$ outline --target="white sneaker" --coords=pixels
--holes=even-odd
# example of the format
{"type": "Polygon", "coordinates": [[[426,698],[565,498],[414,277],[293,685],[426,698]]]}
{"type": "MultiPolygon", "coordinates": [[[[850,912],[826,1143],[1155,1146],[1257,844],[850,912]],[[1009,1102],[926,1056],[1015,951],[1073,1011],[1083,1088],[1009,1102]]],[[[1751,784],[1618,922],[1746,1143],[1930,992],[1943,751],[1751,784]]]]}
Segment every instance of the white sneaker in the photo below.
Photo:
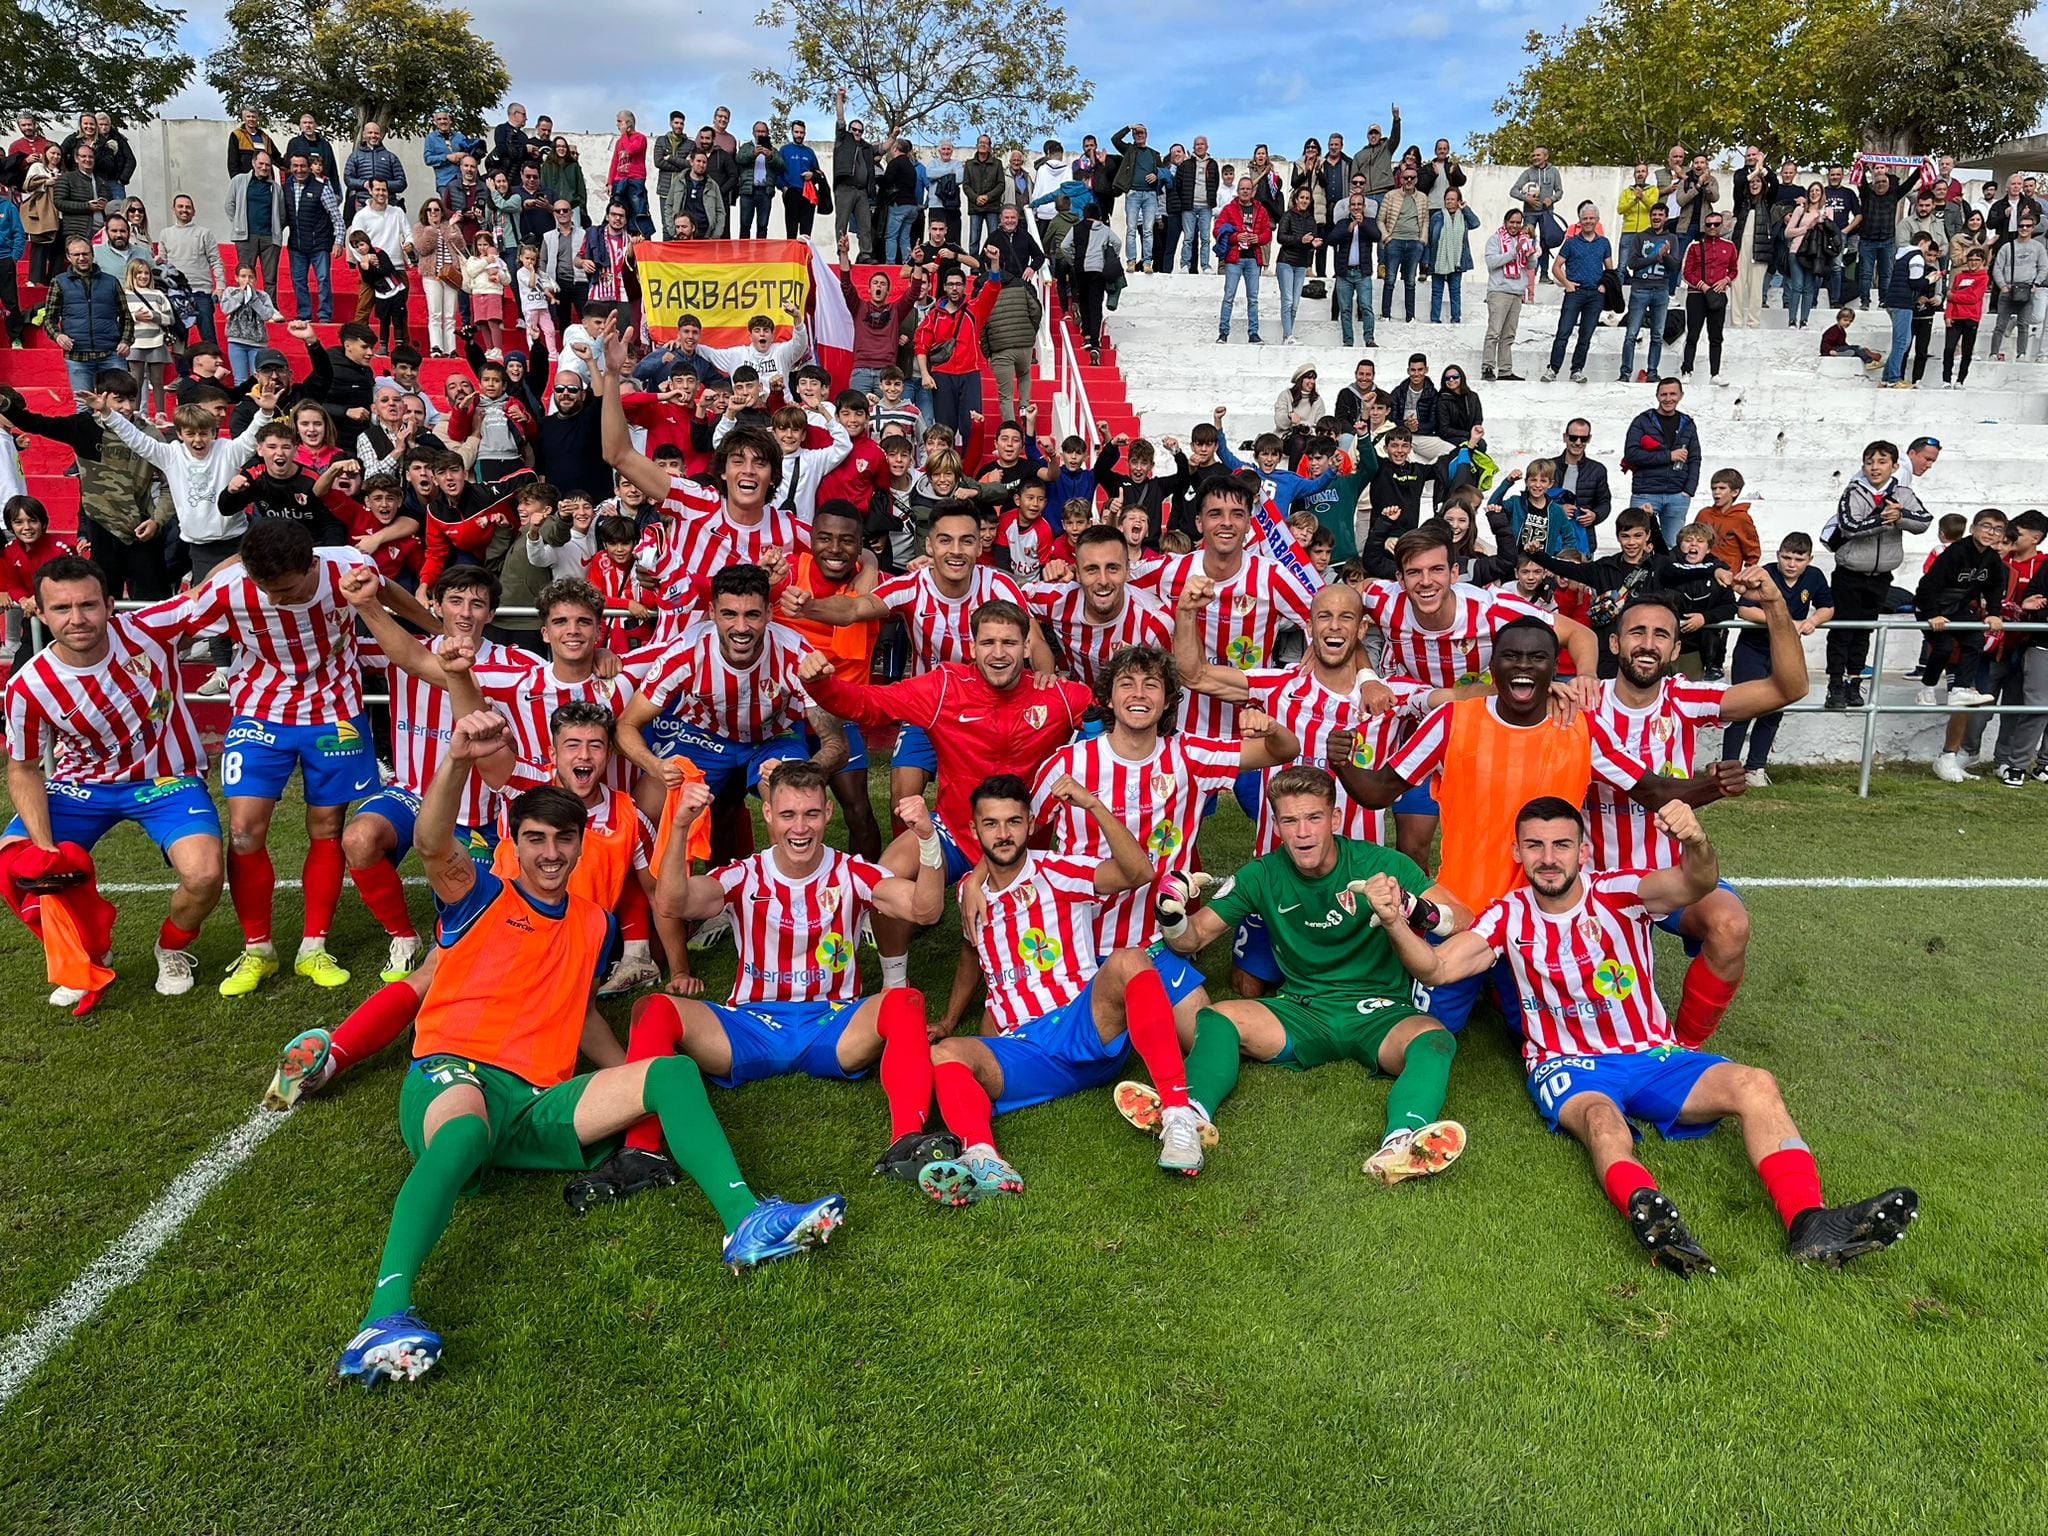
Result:
{"type": "Polygon", "coordinates": [[[1212,1125],[1194,1108],[1187,1106],[1173,1106],[1162,1111],[1161,1146],[1157,1162],[1161,1169],[1191,1177],[1198,1175],[1203,1170],[1205,1145],[1213,1144],[1216,1134],[1212,1125]]]}
{"type": "Polygon", "coordinates": [[[389,941],[386,964],[380,973],[380,979],[387,983],[402,981],[416,968],[419,943],[418,935],[392,936],[389,941]]]}
{"type": "Polygon", "coordinates": [[[1541,375],[1541,382],[1547,383],[1554,382],[1557,376],[1557,371],[1553,368],[1546,368],[1541,375]]]}
{"type": "Polygon", "coordinates": [[[694,952],[707,951],[731,937],[731,923],[728,911],[722,907],[719,912],[700,926],[688,941],[688,948],[694,952]]]}
{"type": "Polygon", "coordinates": [[[1995,703],[1995,696],[1985,693],[1973,688],[1954,687],[1950,689],[1949,704],[1965,707],[1979,707],[1995,703]]]}
{"type": "Polygon", "coordinates": [[[1938,780],[1948,783],[1962,783],[1979,777],[1964,770],[1955,753],[1943,752],[1934,759],[1933,774],[1938,780]]]}
{"type": "Polygon", "coordinates": [[[597,994],[601,997],[617,996],[660,981],[660,969],[650,957],[623,956],[614,966],[600,986],[597,994]]]}
{"type": "Polygon", "coordinates": [[[53,1006],[61,1008],[72,1008],[86,996],[85,990],[61,986],[56,988],[49,994],[48,1001],[53,1006]]]}
{"type": "Polygon", "coordinates": [[[189,992],[194,988],[197,966],[196,958],[187,950],[168,950],[159,945],[153,947],[158,970],[154,989],[159,995],[178,996],[189,992]]]}
{"type": "Polygon", "coordinates": [[[195,691],[196,696],[210,698],[218,697],[226,694],[228,683],[227,669],[217,668],[202,681],[195,691]]]}
{"type": "Polygon", "coordinates": [[[1573,370],[1570,374],[1570,381],[1581,385],[1588,382],[1587,375],[1581,370],[1573,370]]]}
{"type": "Polygon", "coordinates": [[[1750,788],[1766,788],[1771,787],[1771,781],[1765,769],[1759,768],[1745,771],[1745,784],[1750,788]]]}
{"type": "Polygon", "coordinates": [[[1921,686],[1916,693],[1916,704],[1925,707],[1935,706],[1939,703],[1936,691],[1932,686],[1921,686]]]}

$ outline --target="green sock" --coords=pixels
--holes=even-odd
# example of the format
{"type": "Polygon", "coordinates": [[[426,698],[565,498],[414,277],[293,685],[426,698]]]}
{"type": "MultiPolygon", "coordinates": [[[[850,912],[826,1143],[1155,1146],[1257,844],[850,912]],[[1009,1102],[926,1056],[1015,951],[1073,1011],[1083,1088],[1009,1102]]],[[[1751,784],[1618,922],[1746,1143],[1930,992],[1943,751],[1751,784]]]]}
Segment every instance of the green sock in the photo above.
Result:
{"type": "Polygon", "coordinates": [[[1197,1013],[1195,1040],[1184,1057],[1189,1096],[1213,1118],[1237,1084],[1241,1063],[1241,1038],[1238,1030],[1229,1018],[1213,1008],[1203,1008],[1197,1013]]]}
{"type": "Polygon", "coordinates": [[[1431,1029],[1408,1042],[1403,1069],[1391,1087],[1387,1103],[1387,1134],[1402,1130],[1414,1131],[1439,1118],[1447,1093],[1449,1076],[1457,1048],[1456,1037],[1444,1029],[1431,1029]]]}
{"type": "Polygon", "coordinates": [[[656,1058],[648,1068],[644,1089],[644,1106],[658,1117],[670,1155],[706,1196],[729,1233],[760,1202],[746,1184],[721,1125],[711,1108],[698,1067],[685,1056],[656,1058]]]}
{"type": "Polygon", "coordinates": [[[398,1195],[365,1322],[410,1309],[412,1288],[418,1273],[448,1223],[459,1192],[488,1156],[491,1135],[484,1121],[476,1115],[461,1115],[442,1124],[406,1179],[398,1195]]]}

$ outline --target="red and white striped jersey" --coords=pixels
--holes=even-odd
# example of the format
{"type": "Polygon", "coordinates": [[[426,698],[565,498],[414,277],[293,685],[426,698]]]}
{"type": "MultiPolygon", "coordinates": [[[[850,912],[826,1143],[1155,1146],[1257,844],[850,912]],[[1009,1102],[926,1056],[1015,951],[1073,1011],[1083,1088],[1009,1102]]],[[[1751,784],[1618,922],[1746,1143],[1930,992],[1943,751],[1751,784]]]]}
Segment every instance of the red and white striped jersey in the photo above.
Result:
{"type": "Polygon", "coordinates": [[[1532,1067],[1555,1057],[1637,1053],[1674,1044],[1674,1035],[1654,985],[1651,917],[1638,896],[1643,871],[1586,871],[1581,874],[1582,898],[1569,912],[1544,913],[1532,888],[1523,886],[1496,900],[1476,917],[1472,930],[1510,963],[1521,1002],[1525,1062],[1532,1067]]]}
{"type": "Polygon", "coordinates": [[[998,525],[995,544],[1008,551],[1012,574],[1021,582],[1037,582],[1054,545],[1062,535],[1062,526],[1052,518],[1042,513],[1027,528],[1015,509],[1005,513],[998,525]]]}
{"type": "Polygon", "coordinates": [[[719,569],[735,564],[760,564],[768,549],[781,549],[791,554],[809,547],[808,529],[791,510],[769,504],[759,524],[745,525],[733,521],[719,490],[691,479],[673,478],[669,496],[661,503],[661,517],[644,533],[636,553],[637,578],[643,589],[652,588],[651,606],[657,610],[656,637],[659,642],[674,638],[699,610],[702,592],[719,569]]]}
{"type": "Polygon", "coordinates": [[[758,744],[803,729],[811,701],[797,677],[797,665],[808,648],[800,636],[777,625],[769,624],[759,656],[751,667],[737,668],[725,659],[714,625],[705,623],[694,626],[664,647],[639,679],[639,692],[662,711],[681,695],[679,718],[688,725],[730,741],[758,744]]]}
{"type": "Polygon", "coordinates": [[[1007,1035],[1074,1000],[1094,976],[1099,962],[1093,939],[1101,897],[1095,892],[1094,879],[1099,860],[1028,853],[1015,879],[1004,890],[985,889],[987,916],[971,938],[986,983],[988,1011],[1000,1034],[1007,1035]]]}
{"type": "MultiPolygon", "coordinates": [[[[1664,777],[1690,778],[1696,769],[1697,729],[1721,724],[1721,701],[1726,689],[1720,684],[1669,677],[1663,679],[1657,701],[1640,711],[1627,708],[1617,697],[1615,679],[1604,680],[1595,715],[1609,730],[1625,752],[1643,762],[1649,771],[1664,777]]],[[[1658,870],[1675,866],[1681,855],[1680,844],[1657,824],[1654,814],[1629,798],[1625,792],[1598,780],[1590,786],[1585,807],[1589,824],[1589,863],[1596,869],[1658,870]]]]}
{"type": "MultiPolygon", "coordinates": [[[[1351,760],[1359,767],[1369,767],[1388,760],[1402,732],[1414,721],[1412,709],[1430,691],[1422,684],[1388,680],[1387,685],[1397,696],[1396,708],[1377,717],[1359,715],[1355,694],[1340,693],[1321,683],[1308,662],[1293,668],[1257,670],[1247,673],[1252,705],[1273,717],[1301,742],[1299,765],[1325,767],[1331,734],[1349,728],[1359,733],[1351,760]]],[[[1384,842],[1387,812],[1360,806],[1338,783],[1339,835],[1373,843],[1384,842]]],[[[1253,844],[1254,858],[1279,846],[1271,810],[1262,788],[1253,844]]],[[[1268,769],[1262,777],[1269,781],[1277,769],[1268,769]]]]}
{"type": "MultiPolygon", "coordinates": [[[[486,702],[504,712],[512,723],[518,764],[512,783],[521,787],[554,780],[551,716],[555,708],[572,700],[597,702],[610,710],[616,720],[634,697],[634,687],[624,673],[609,679],[589,678],[576,683],[557,679],[552,664],[527,657],[508,647],[494,666],[474,668],[472,674],[486,702]]],[[[621,752],[613,751],[604,779],[606,789],[630,789],[639,769],[621,752]]]]}
{"type": "Polygon", "coordinates": [[[604,621],[603,642],[605,647],[620,655],[645,643],[653,635],[652,621],[634,619],[612,610],[625,608],[640,597],[632,565],[616,563],[601,549],[585,568],[584,577],[598,590],[607,611],[604,621]]]}
{"type": "Polygon", "coordinates": [[[352,548],[314,549],[315,590],[308,602],[286,606],[274,603],[237,563],[217,571],[187,596],[193,625],[200,634],[228,637],[236,648],[227,681],[234,714],[274,724],[305,726],[351,720],[363,711],[356,614],[340,590],[341,576],[356,566],[374,568],[374,561],[352,548]]]}
{"type": "MultiPolygon", "coordinates": [[[[393,764],[396,786],[423,797],[433,780],[456,719],[449,692],[387,663],[390,680],[393,764]]],[[[474,827],[488,824],[492,791],[474,771],[467,778],[456,820],[460,825],[474,827]]],[[[482,670],[520,665],[507,647],[487,639],[477,640],[474,668],[482,670]]],[[[444,637],[436,636],[417,642],[438,655],[444,637]]]]}
{"type": "Polygon", "coordinates": [[[940,593],[929,568],[879,581],[872,595],[903,621],[910,651],[909,675],[927,672],[945,662],[972,662],[971,615],[983,602],[1002,597],[1025,608],[1027,601],[1023,588],[1008,574],[980,564],[971,568],[967,593],[955,600],[940,593]]]}
{"type": "MultiPolygon", "coordinates": [[[[1284,626],[1307,630],[1313,594],[1297,577],[1273,560],[1247,552],[1237,574],[1218,584],[1216,597],[1202,612],[1200,629],[1205,653],[1212,662],[1248,671],[1268,664],[1284,626]]],[[[1199,551],[1169,558],[1137,580],[1150,587],[1159,603],[1170,614],[1192,575],[1204,573],[1204,555],[1199,551]]],[[[1236,735],[1237,706],[1203,694],[1190,696],[1185,727],[1197,735],[1227,739],[1236,735]]]]}
{"type": "Polygon", "coordinates": [[[1130,646],[1154,646],[1171,655],[1173,644],[1173,618],[1152,599],[1127,587],[1123,606],[1116,618],[1103,625],[1087,617],[1085,594],[1074,585],[1034,583],[1024,588],[1032,612],[1042,621],[1064,655],[1073,676],[1092,687],[1115,652],[1130,646]]]}
{"type": "Polygon", "coordinates": [[[856,962],[859,928],[888,872],[877,865],[835,849],[826,849],[817,868],[800,881],[782,873],[773,847],[714,870],[711,875],[723,889],[737,943],[739,965],[728,1001],[731,1005],[787,1001],[852,1002],[863,995],[856,962]]]}
{"type": "Polygon", "coordinates": [[[179,656],[180,643],[195,631],[185,598],[176,598],[109,619],[107,656],[89,668],[72,668],[58,661],[54,649],[40,651],[9,679],[5,694],[8,754],[13,760],[36,763],[55,746],[55,780],[102,785],[207,773],[208,763],[200,734],[180,693],[179,656]]]}
{"type": "MultiPolygon", "coordinates": [[[[1053,827],[1057,852],[1096,865],[1112,856],[1107,840],[1092,815],[1051,797],[1050,786],[1065,773],[1094,794],[1134,833],[1153,861],[1158,875],[1186,872],[1194,867],[1195,841],[1208,795],[1230,786],[1240,769],[1240,744],[1176,734],[1158,743],[1148,759],[1127,761],[1112,750],[1109,735],[1061,748],[1048,759],[1032,783],[1034,820],[1053,827]]],[[[1095,950],[1100,957],[1122,947],[1149,945],[1159,937],[1152,909],[1153,888],[1149,886],[1102,898],[1095,925],[1095,950]]]]}
{"type": "Polygon", "coordinates": [[[1368,582],[1362,594],[1368,616],[1387,639],[1380,666],[1381,673],[1445,688],[1482,678],[1490,667],[1493,633],[1512,619],[1534,617],[1554,627],[1554,617],[1513,595],[1458,583],[1450,589],[1454,612],[1450,623],[1442,629],[1425,628],[1411,600],[1397,582],[1382,579],[1368,582]]]}

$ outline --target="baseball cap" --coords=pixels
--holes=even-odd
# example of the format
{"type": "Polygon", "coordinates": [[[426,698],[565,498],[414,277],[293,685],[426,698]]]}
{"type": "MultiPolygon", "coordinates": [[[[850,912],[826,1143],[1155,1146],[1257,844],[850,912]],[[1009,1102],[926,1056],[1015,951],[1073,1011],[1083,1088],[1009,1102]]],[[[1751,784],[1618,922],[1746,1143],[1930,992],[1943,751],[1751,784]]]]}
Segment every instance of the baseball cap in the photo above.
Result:
{"type": "Polygon", "coordinates": [[[281,352],[273,348],[265,348],[255,355],[253,366],[257,369],[273,367],[289,369],[289,362],[281,352]]]}

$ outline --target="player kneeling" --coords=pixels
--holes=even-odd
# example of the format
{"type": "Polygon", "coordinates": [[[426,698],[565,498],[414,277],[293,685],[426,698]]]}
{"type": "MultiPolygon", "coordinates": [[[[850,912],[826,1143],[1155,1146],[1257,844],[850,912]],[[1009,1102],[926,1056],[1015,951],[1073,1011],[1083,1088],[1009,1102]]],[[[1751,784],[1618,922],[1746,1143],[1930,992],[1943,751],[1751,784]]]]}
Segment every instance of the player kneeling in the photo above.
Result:
{"type": "MultiPolygon", "coordinates": [[[[874,1172],[914,1180],[926,1165],[958,1156],[958,1142],[924,1130],[932,1095],[932,1060],[922,993],[898,986],[862,998],[856,956],[860,929],[871,910],[924,926],[938,921],[944,907],[944,854],[922,798],[906,798],[896,811],[920,847],[915,880],[893,877],[878,865],[825,845],[831,815],[830,768],[799,759],[774,766],[761,785],[770,848],[701,877],[688,875],[688,826],[712,804],[712,790],[701,781],[684,785],[657,887],[654,910],[664,919],[699,922],[729,912],[738,948],[738,971],[725,1006],[659,994],[637,1005],[626,1056],[629,1061],[685,1055],[723,1088],[796,1072],[819,1078],[856,1079],[877,1066],[889,1107],[892,1139],[874,1172]]],[[[565,1198],[576,1212],[677,1182],[677,1167],[661,1149],[666,1126],[649,1117],[632,1127],[618,1153],[566,1187],[565,1198]]]]}
{"type": "MultiPolygon", "coordinates": [[[[1415,1007],[1409,979],[1363,892],[1369,881],[1384,881],[1398,910],[1396,928],[1449,933],[1466,915],[1454,897],[1404,855],[1380,845],[1339,835],[1336,781],[1322,769],[1297,765],[1275,773],[1264,791],[1280,846],[1252,861],[1215,889],[1207,905],[1189,913],[1186,903],[1202,882],[1185,878],[1167,883],[1157,904],[1167,945],[1189,957],[1232,933],[1248,916],[1262,919],[1281,978],[1278,992],[1258,1000],[1234,999],[1200,1009],[1185,1066],[1194,1112],[1204,1123],[1235,1087],[1242,1057],[1304,1070],[1346,1058],[1392,1078],[1382,1141],[1363,1171],[1386,1185],[1443,1171],[1463,1152],[1468,1138],[1459,1122],[1440,1119],[1458,1041],[1439,1021],[1415,1007]]],[[[1119,1086],[1117,1108],[1143,1130],[1155,1123],[1150,1091],[1134,1082],[1119,1086]]],[[[1160,1129],[1170,1149],[1177,1133],[1170,1121],[1160,1129]]]]}
{"type": "Polygon", "coordinates": [[[1399,895],[1389,882],[1374,881],[1368,892],[1406,966],[1427,986],[1481,974],[1503,956],[1513,970],[1531,1098],[1552,1130],[1567,1132],[1586,1147],[1607,1193],[1656,1264],[1684,1277],[1716,1271],[1648,1170],[1634,1158],[1631,1119],[1653,1122],[1667,1140],[1704,1136],[1726,1115],[1738,1118],[1747,1150],[1786,1228],[1792,1258],[1837,1266],[1897,1241],[1917,1214],[1917,1194],[1899,1187],[1841,1209],[1823,1205],[1817,1167],[1768,1072],[1679,1045],[1653,983],[1651,934],[1654,921],[1713,892],[1718,878],[1717,856],[1690,808],[1673,801],[1659,808],[1658,822],[1682,847],[1678,865],[1654,871],[1584,872],[1585,828],[1578,806],[1547,796],[1523,805],[1516,820],[1514,854],[1528,882],[1483,910],[1470,929],[1433,948],[1392,918],[1399,895]]]}
{"type": "Polygon", "coordinates": [[[588,1168],[612,1155],[617,1134],[650,1113],[658,1116],[678,1164],[705,1194],[725,1227],[723,1261],[735,1270],[822,1244],[843,1218],[844,1201],[835,1194],[800,1206],[754,1196],[740,1172],[693,1063],[677,1058],[629,1063],[594,1003],[594,990],[617,937],[612,916],[568,887],[583,850],[588,811],[572,794],[552,785],[529,790],[513,801],[507,816],[518,872],[509,880],[479,868],[453,837],[461,789],[475,759],[495,753],[508,728],[501,716],[479,712],[459,721],[418,818],[416,837],[438,907],[437,964],[415,1027],[416,1056],[399,1095],[401,1132],[416,1162],[399,1193],[365,1322],[340,1357],[337,1374],[365,1383],[416,1379],[439,1360],[443,1340],[410,1309],[415,1277],[448,1223],[455,1199],[492,1167],[538,1171],[588,1168]],[[600,1070],[573,1076],[579,1051],[600,1070]]]}

